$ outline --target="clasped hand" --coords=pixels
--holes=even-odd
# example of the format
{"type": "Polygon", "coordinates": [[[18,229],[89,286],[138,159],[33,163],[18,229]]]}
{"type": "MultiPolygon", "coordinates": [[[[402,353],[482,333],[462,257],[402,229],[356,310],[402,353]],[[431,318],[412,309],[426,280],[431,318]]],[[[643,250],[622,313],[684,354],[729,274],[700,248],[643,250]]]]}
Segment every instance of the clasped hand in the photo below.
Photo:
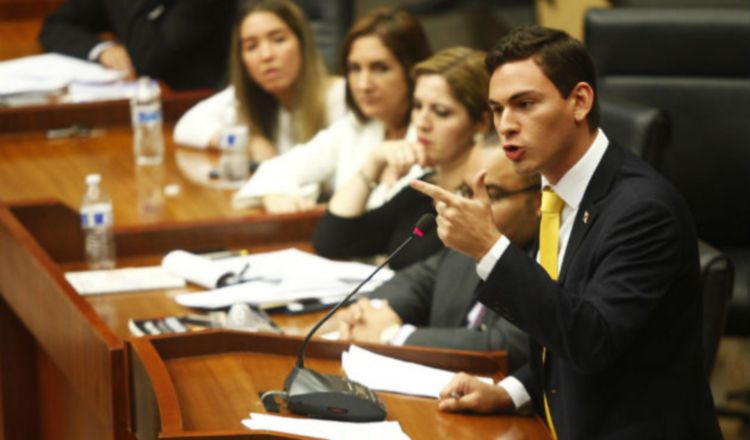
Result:
{"type": "Polygon", "coordinates": [[[399,316],[395,313],[386,300],[373,300],[362,298],[352,305],[338,314],[340,339],[344,340],[351,339],[367,342],[380,342],[380,336],[383,330],[395,324],[400,325],[402,322],[399,316]]]}

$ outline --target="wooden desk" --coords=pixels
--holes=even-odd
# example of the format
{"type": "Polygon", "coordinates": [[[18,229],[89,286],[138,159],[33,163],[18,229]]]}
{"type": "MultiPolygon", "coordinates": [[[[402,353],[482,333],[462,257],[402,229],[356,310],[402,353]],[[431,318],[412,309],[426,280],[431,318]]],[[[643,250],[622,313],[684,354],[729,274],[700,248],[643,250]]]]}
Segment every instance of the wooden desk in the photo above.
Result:
{"type": "Polygon", "coordinates": [[[164,128],[165,160],[162,166],[135,166],[132,148],[132,130],[128,127],[107,128],[101,136],[49,140],[41,133],[29,133],[17,135],[0,135],[0,201],[11,203],[48,198],[59,200],[70,207],[77,209],[85,190],[85,176],[90,173],[101,173],[104,186],[113,200],[116,227],[129,227],[168,222],[197,222],[219,218],[238,219],[259,211],[236,210],[231,207],[231,197],[234,191],[225,184],[209,179],[209,171],[218,161],[218,154],[176,147],[171,138],[172,125],[164,128]],[[165,195],[161,189],[170,185],[179,192],[173,195],[165,195]]]}
{"type": "MultiPolygon", "coordinates": [[[[139,439],[251,439],[263,434],[247,430],[239,422],[251,412],[266,413],[258,396],[259,392],[281,388],[287,373],[292,369],[301,339],[272,335],[256,335],[225,331],[212,331],[187,336],[173,335],[130,340],[131,381],[133,401],[139,410],[134,416],[134,427],[139,439]]],[[[388,393],[379,393],[388,411],[388,420],[397,420],[405,432],[413,439],[461,439],[465,438],[548,439],[548,433],[537,418],[518,416],[479,416],[438,412],[436,400],[388,393]]],[[[369,344],[361,344],[368,349],[389,356],[442,368],[465,371],[497,377],[500,352],[474,353],[417,347],[397,347],[369,344]]],[[[313,341],[308,348],[305,365],[322,373],[342,374],[339,360],[348,343],[313,341]]]]}
{"type": "MultiPolygon", "coordinates": [[[[135,374],[128,369],[127,334],[126,322],[130,318],[187,312],[170,299],[181,289],[94,297],[80,297],[64,279],[63,268],[81,266],[81,234],[75,212],[60,203],[22,203],[12,207],[0,204],[0,415],[0,426],[6,438],[113,439],[133,439],[133,432],[148,423],[155,424],[154,414],[139,399],[131,400],[135,374]]],[[[204,246],[220,237],[227,246],[260,249],[298,244],[309,238],[320,213],[312,212],[285,216],[255,215],[238,222],[217,220],[194,223],[190,229],[179,223],[167,223],[116,230],[119,264],[154,262],[166,252],[176,247],[191,249],[204,246]]],[[[542,422],[537,419],[499,416],[488,418],[434,413],[434,402],[389,396],[386,403],[397,409],[393,414],[407,414],[403,426],[412,433],[448,429],[456,423],[463,427],[456,431],[447,431],[463,437],[464,430],[482,427],[495,435],[516,433],[524,438],[546,438],[542,422]],[[433,418],[426,429],[420,424],[426,414],[433,418]]],[[[181,337],[174,347],[157,347],[160,356],[171,373],[183,373],[182,386],[193,386],[185,378],[217,361],[220,368],[247,368],[253,355],[225,356],[233,344],[246,344],[243,340],[232,342],[206,342],[197,334],[181,337]],[[172,359],[181,353],[195,361],[172,359]],[[206,346],[218,350],[209,355],[206,346]]],[[[184,413],[192,425],[184,425],[178,436],[165,438],[250,438],[238,426],[230,424],[228,415],[213,420],[199,418],[201,405],[184,413]]],[[[340,344],[316,341],[311,352],[313,367],[336,372],[338,363],[322,355],[341,348],[340,344]]],[[[256,384],[265,387],[279,380],[278,373],[256,384]]],[[[300,339],[286,338],[286,353],[291,352],[300,339]]],[[[233,382],[223,381],[222,392],[232,392],[233,382]]],[[[282,356],[279,365],[291,365],[291,358],[282,356]]],[[[148,382],[158,380],[150,371],[143,380],[148,382]]],[[[196,402],[189,400],[181,402],[180,411],[196,402]]],[[[284,346],[276,336],[275,342],[274,347],[284,346]]],[[[211,402],[222,401],[218,394],[211,402]]],[[[281,366],[274,366],[272,371],[281,371],[281,366]]],[[[188,388],[189,393],[204,391],[188,388]]]]}
{"type": "MultiPolygon", "coordinates": [[[[63,277],[63,267],[82,267],[82,238],[76,212],[56,202],[19,204],[11,208],[0,203],[0,430],[7,439],[45,438],[68,439],[131,439],[125,344],[127,318],[166,313],[183,313],[188,312],[170,300],[175,291],[115,295],[108,297],[83,298],[76,293],[63,277]]],[[[176,248],[198,249],[217,244],[258,250],[286,246],[308,240],[319,217],[317,211],[297,215],[277,216],[254,215],[234,220],[207,220],[190,224],[167,223],[117,229],[118,265],[133,261],[155,261],[168,250],[176,248]]]]}
{"type": "Polygon", "coordinates": [[[189,173],[210,166],[214,156],[189,151],[178,155],[169,135],[165,137],[167,150],[163,167],[135,167],[132,155],[132,134],[129,127],[107,130],[101,137],[48,140],[42,134],[0,135],[0,330],[0,438],[130,439],[125,344],[127,318],[186,312],[171,300],[172,292],[128,294],[86,298],[80,297],[63,278],[63,268],[83,268],[82,236],[76,211],[84,190],[84,175],[93,172],[101,173],[114,202],[118,265],[156,263],[165,252],[177,248],[197,250],[217,247],[263,249],[308,241],[321,212],[271,217],[255,211],[234,211],[230,205],[231,191],[189,173]],[[161,191],[163,185],[177,184],[180,193],[167,197],[161,191]],[[193,160],[185,165],[180,158],[185,155],[193,160]],[[179,166],[187,167],[185,175],[179,166]]]}
{"type": "MultiPolygon", "coordinates": [[[[267,215],[257,211],[231,209],[231,190],[207,177],[207,171],[217,158],[209,153],[179,149],[165,136],[167,150],[163,167],[134,167],[130,127],[110,128],[101,137],[48,140],[42,134],[0,135],[0,439],[134,439],[132,419],[144,409],[131,396],[131,378],[126,340],[127,319],[188,312],[172,300],[177,290],[80,297],[64,279],[63,270],[83,268],[83,240],[76,211],[84,190],[84,176],[98,171],[114,200],[118,266],[154,264],[167,252],[176,248],[195,250],[220,247],[259,250],[307,244],[321,214],[320,210],[291,215],[267,215]],[[153,189],[176,183],[180,190],[176,195],[153,200],[153,189]]],[[[501,417],[489,424],[498,434],[519,429],[523,438],[533,438],[545,429],[539,420],[524,419],[505,432],[497,426],[508,421],[501,417]]],[[[440,415],[439,426],[461,422],[471,427],[473,418],[456,415],[440,415]]],[[[208,426],[211,430],[228,428],[231,435],[218,438],[247,438],[247,434],[221,423],[208,426]]],[[[330,360],[320,359],[322,370],[331,372],[338,367],[330,360]]],[[[434,404],[420,403],[418,412],[433,414],[434,404]]],[[[228,359],[229,365],[248,365],[241,359],[228,359]]],[[[205,430],[185,434],[205,437],[205,430]]],[[[413,405],[408,398],[395,406],[413,405]]]]}

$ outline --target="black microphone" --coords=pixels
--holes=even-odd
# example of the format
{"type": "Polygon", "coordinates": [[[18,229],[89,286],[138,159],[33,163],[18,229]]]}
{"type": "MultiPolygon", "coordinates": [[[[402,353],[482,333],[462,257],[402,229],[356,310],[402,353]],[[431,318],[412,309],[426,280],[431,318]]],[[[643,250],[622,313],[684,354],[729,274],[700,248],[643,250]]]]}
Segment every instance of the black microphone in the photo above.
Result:
{"type": "Polygon", "coordinates": [[[287,408],[294,413],[320,418],[351,421],[377,421],[384,420],[386,416],[385,407],[370,389],[354,381],[335,375],[322,374],[310,369],[304,368],[304,354],[311,338],[320,327],[337,311],[345,304],[376,274],[397,255],[408,244],[415,238],[422,237],[435,226],[435,214],[428,213],[421,216],[410,235],[394,252],[351,292],[326,314],[309,332],[301,344],[296,364],[284,382],[285,397],[287,402],[287,408]]]}

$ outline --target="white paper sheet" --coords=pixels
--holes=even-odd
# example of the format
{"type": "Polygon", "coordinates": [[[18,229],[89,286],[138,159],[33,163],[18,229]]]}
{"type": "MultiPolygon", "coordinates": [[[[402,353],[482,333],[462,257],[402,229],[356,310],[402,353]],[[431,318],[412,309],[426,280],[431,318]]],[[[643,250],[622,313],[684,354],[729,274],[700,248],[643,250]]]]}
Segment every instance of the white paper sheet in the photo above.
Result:
{"type": "Polygon", "coordinates": [[[185,282],[182,278],[172,275],[157,265],[153,267],[125,268],[109,270],[105,270],[70,272],[65,273],[65,277],[72,286],[82,295],[110,293],[143,290],[178,288],[185,287],[185,282]]]}
{"type": "Polygon", "coordinates": [[[162,260],[161,267],[168,272],[185,280],[205,288],[215,288],[223,277],[239,272],[242,268],[238,264],[237,267],[231,268],[221,264],[217,264],[213,261],[205,257],[181,250],[176,250],[168,253],[162,260]]]}
{"type": "MultiPolygon", "coordinates": [[[[236,271],[249,264],[248,268],[243,277],[244,283],[197,293],[182,294],[176,297],[176,301],[183,306],[212,309],[226,307],[238,302],[245,302],[259,305],[294,301],[307,298],[328,299],[341,298],[352,290],[374,270],[375,266],[358,263],[332,261],[294,248],[279,251],[211,261],[212,269],[219,272],[226,271],[236,271]]],[[[391,277],[394,272],[384,267],[372,280],[362,287],[361,292],[371,291],[391,277]]]]}
{"type": "Polygon", "coordinates": [[[286,417],[255,413],[250,413],[250,418],[242,420],[243,425],[252,430],[263,430],[325,439],[340,440],[408,440],[409,438],[403,431],[397,421],[367,422],[360,423],[286,417]]]}
{"type": "MultiPolygon", "coordinates": [[[[405,394],[438,398],[440,392],[450,381],[456,373],[451,371],[426,366],[400,360],[377,354],[352,344],[348,350],[342,353],[342,367],[348,378],[360,383],[374,390],[387,391],[405,394]]],[[[480,380],[492,383],[492,379],[484,377],[480,380]]]]}

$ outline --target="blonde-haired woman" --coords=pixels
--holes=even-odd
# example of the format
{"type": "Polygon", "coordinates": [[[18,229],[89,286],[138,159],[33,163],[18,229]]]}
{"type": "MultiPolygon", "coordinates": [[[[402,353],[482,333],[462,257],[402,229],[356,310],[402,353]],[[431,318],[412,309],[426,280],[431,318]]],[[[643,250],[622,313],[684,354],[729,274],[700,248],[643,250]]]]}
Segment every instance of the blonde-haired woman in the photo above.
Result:
{"type": "MultiPolygon", "coordinates": [[[[386,170],[392,170],[405,182],[414,178],[423,178],[452,191],[461,185],[465,166],[474,145],[485,136],[490,128],[490,118],[486,100],[489,76],[484,66],[484,53],[470,48],[456,47],[443,50],[415,66],[411,72],[415,82],[411,122],[416,129],[417,141],[386,142],[373,149],[355,174],[335,192],[325,215],[317,227],[313,241],[316,251],[322,255],[334,258],[364,257],[390,253],[410,234],[413,226],[422,214],[435,211],[431,199],[405,185],[394,197],[377,209],[366,211],[366,204],[374,188],[374,182],[384,181],[386,170]]],[[[391,268],[398,269],[423,259],[442,248],[437,235],[433,232],[404,250],[391,261],[391,268]]]]}
{"type": "Polygon", "coordinates": [[[201,148],[217,146],[219,134],[224,125],[239,122],[248,125],[251,136],[251,156],[254,161],[261,161],[286,151],[298,143],[305,142],[346,112],[344,80],[328,76],[308,22],[301,9],[289,0],[245,0],[239,4],[232,35],[230,59],[230,87],[192,107],[178,122],[174,131],[175,143],[201,148]]]}

